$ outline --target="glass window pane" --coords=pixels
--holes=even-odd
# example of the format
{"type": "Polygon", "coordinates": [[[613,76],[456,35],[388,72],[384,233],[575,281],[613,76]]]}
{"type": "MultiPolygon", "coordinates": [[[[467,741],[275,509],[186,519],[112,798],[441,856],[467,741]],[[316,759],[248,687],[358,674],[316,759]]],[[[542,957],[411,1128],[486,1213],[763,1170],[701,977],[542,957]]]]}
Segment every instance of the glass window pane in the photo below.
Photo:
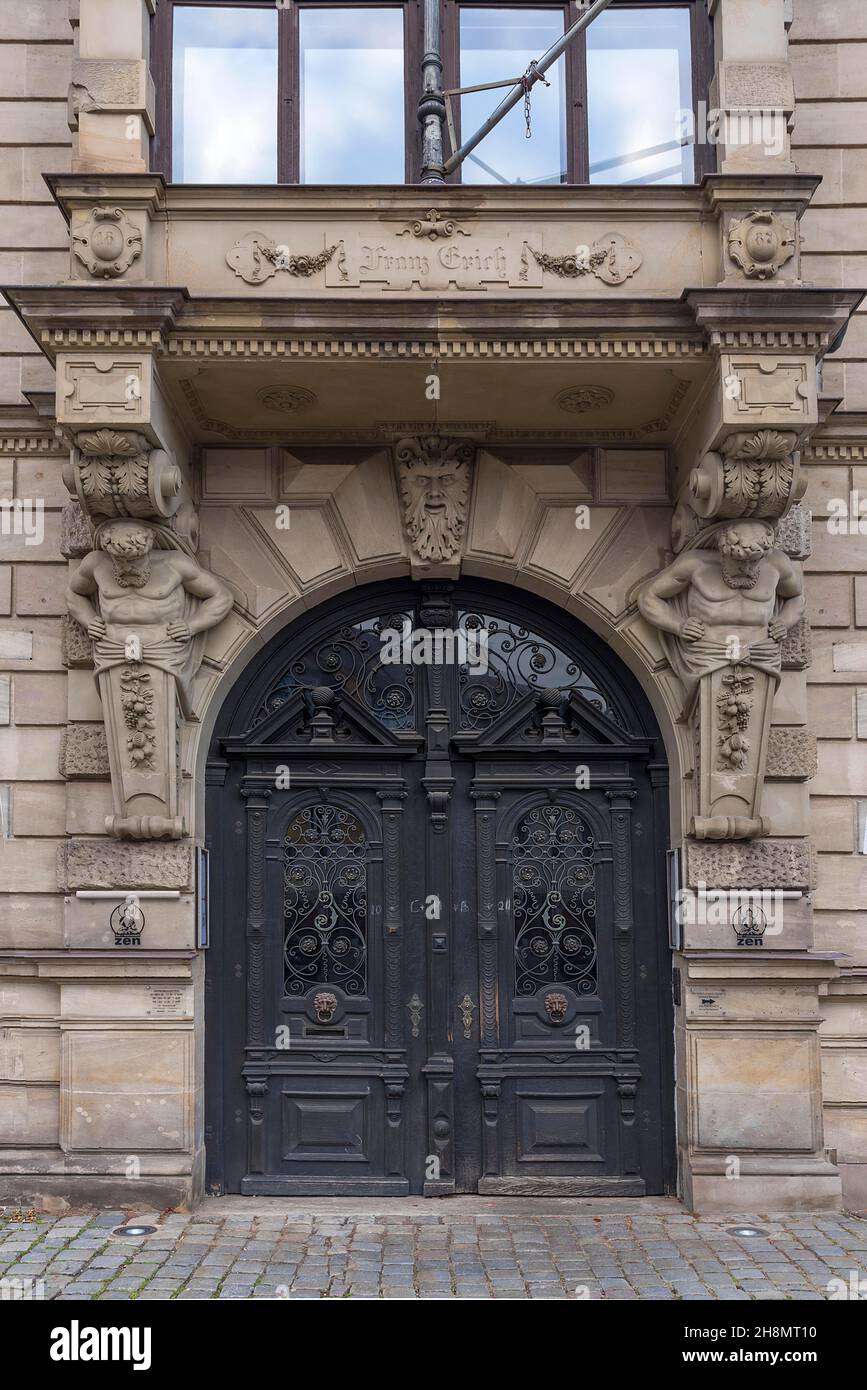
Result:
{"type": "Polygon", "coordinates": [[[277,179],[277,10],[246,7],[174,7],[172,92],[173,120],[172,176],[175,182],[276,183],[277,179]]]}
{"type": "Polygon", "coordinates": [[[352,8],[300,9],[299,17],[301,136],[301,182],[329,184],[403,183],[405,179],[404,46],[402,9],[352,8]]]}
{"type": "Polygon", "coordinates": [[[694,181],[694,146],[682,143],[684,124],[678,113],[692,109],[690,14],[686,8],[606,10],[587,29],[587,58],[590,183],[639,183],[680,184],[694,181]]]}
{"type": "MultiPolygon", "coordinates": [[[[566,179],[564,64],[562,57],[546,74],[550,89],[537,82],[531,93],[532,138],[527,140],[523,103],[519,103],[462,164],[463,183],[559,183],[566,179]]],[[[460,12],[460,87],[520,77],[533,59],[538,60],[563,32],[563,10],[535,8],[516,9],[462,6],[460,12]]],[[[505,89],[473,93],[461,97],[461,133],[464,140],[476,131],[509,91],[505,89]]]]}

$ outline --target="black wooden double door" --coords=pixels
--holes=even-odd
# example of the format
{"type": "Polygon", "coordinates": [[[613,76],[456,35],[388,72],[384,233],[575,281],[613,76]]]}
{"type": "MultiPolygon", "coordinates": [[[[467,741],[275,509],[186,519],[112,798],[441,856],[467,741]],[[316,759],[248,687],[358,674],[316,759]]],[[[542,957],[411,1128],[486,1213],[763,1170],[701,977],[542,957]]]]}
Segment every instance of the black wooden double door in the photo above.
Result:
{"type": "Polygon", "coordinates": [[[598,644],[578,627],[564,632],[493,587],[405,586],[371,595],[305,626],[273,651],[225,718],[208,771],[213,939],[207,967],[208,1169],[211,1189],[256,1194],[644,1194],[669,1190],[672,1093],[663,883],[665,774],[639,693],[616,687],[598,644]],[[407,661],[382,661],[386,636],[397,627],[434,638],[407,661]],[[478,651],[447,635],[485,631],[484,659],[478,651]]]}

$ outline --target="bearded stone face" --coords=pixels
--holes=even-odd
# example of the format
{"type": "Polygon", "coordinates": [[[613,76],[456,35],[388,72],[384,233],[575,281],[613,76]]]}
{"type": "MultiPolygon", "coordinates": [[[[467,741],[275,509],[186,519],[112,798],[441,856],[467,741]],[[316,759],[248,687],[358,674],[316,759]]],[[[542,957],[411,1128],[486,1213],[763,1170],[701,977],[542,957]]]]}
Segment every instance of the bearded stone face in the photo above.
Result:
{"type": "Polygon", "coordinates": [[[436,562],[450,559],[459,548],[465,525],[470,479],[468,459],[454,456],[440,459],[424,457],[413,460],[399,460],[398,476],[405,523],[414,548],[422,559],[436,562]]]}

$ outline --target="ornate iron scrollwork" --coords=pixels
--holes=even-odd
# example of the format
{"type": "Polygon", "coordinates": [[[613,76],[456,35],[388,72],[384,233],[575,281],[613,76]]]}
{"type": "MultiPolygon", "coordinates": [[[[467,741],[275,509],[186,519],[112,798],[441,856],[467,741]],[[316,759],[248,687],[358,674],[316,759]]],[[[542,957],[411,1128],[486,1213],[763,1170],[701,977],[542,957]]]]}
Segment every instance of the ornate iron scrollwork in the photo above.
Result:
{"type": "Polygon", "coordinates": [[[458,627],[463,630],[479,628],[487,630],[487,668],[483,673],[466,666],[460,670],[460,728],[485,730],[494,723],[518,701],[532,691],[555,687],[565,696],[573,691],[617,723],[622,723],[619,715],[586,671],[567,653],[522,625],[479,612],[460,610],[458,627]]]}
{"type": "Polygon", "coordinates": [[[338,984],[347,994],[360,995],[366,993],[367,842],[360,822],[350,812],[320,803],[300,811],[291,821],[284,837],[284,987],[288,995],[302,995],[317,984],[338,984]]]}
{"type": "Polygon", "coordinates": [[[405,623],[414,624],[413,613],[401,611],[343,626],[300,653],[271,688],[256,715],[254,726],[288,701],[299,690],[311,692],[318,687],[331,687],[339,693],[346,692],[386,727],[393,730],[408,730],[414,728],[416,705],[416,672],[412,665],[383,664],[381,660],[382,646],[381,633],[386,630],[402,631],[405,623]]]}
{"type": "Polygon", "coordinates": [[[584,821],[570,808],[555,805],[537,808],[522,818],[512,838],[513,888],[515,943],[515,986],[517,995],[532,995],[547,984],[565,983],[582,995],[596,994],[596,895],[593,836],[584,821]]]}

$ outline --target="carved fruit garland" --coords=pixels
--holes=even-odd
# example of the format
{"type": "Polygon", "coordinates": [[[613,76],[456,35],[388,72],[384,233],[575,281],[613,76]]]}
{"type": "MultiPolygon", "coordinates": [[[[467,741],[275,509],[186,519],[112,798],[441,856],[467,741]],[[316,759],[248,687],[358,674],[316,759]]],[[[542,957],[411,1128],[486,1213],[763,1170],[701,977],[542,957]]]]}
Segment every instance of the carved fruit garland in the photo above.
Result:
{"type": "Polygon", "coordinates": [[[153,706],[154,696],[149,673],[143,671],[136,665],[125,667],[121,674],[122,706],[125,726],[130,730],[127,741],[131,764],[137,770],[154,768],[153,756],[156,750],[154,732],[153,706]]]}
{"type": "Polygon", "coordinates": [[[739,771],[746,765],[751,744],[744,733],[748,728],[753,702],[754,676],[744,666],[736,665],[729,674],[723,677],[723,684],[728,688],[717,696],[719,737],[719,769],[739,771]]]}

